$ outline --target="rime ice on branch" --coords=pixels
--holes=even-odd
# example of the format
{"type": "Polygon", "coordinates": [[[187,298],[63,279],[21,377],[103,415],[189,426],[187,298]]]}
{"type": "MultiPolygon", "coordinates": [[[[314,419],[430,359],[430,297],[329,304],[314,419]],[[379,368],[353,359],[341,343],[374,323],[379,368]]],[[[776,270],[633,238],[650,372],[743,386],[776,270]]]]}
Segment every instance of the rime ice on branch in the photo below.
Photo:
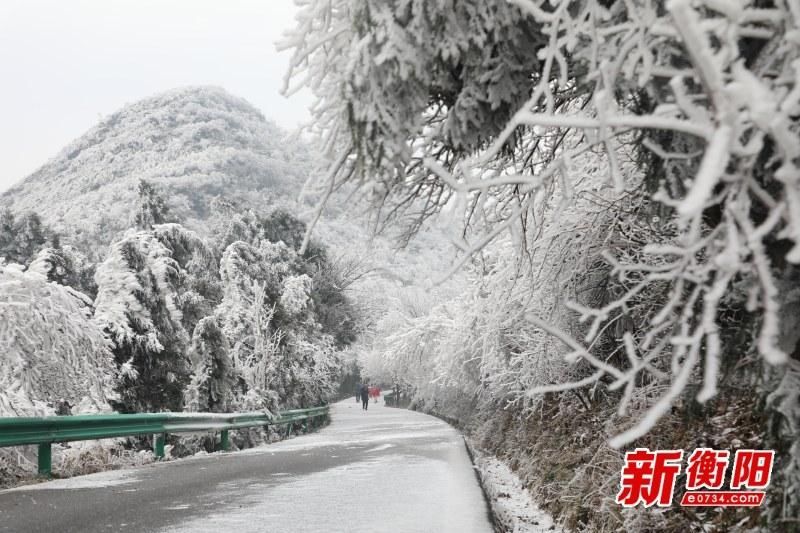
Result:
{"type": "MultiPolygon", "coordinates": [[[[786,365],[788,356],[779,346],[781,304],[775,266],[800,263],[800,83],[800,9],[795,2],[780,0],[765,9],[750,1],[689,0],[618,2],[525,0],[447,3],[420,1],[389,3],[367,0],[305,1],[297,28],[283,43],[295,53],[287,84],[309,85],[318,97],[315,119],[322,149],[334,162],[318,186],[324,198],[348,181],[359,184],[373,202],[380,222],[404,222],[412,234],[427,217],[446,209],[461,257],[445,278],[499,242],[512,242],[522,263],[542,236],[576,227],[570,217],[599,214],[609,230],[599,248],[586,237],[586,251],[603,257],[619,292],[600,305],[587,305],[563,286],[552,287],[553,299],[569,298],[583,326],[567,329],[552,321],[552,309],[527,308],[529,323],[564,344],[566,362],[577,365],[577,380],[534,385],[516,396],[600,385],[621,392],[619,414],[628,413],[632,398],[653,398],[646,390],[660,391],[634,425],[610,440],[615,448],[629,444],[649,431],[691,384],[698,384],[697,399],[703,403],[716,395],[724,346],[720,333],[723,315],[734,306],[761,313],[755,350],[770,365],[786,365]],[[594,194],[602,210],[570,210],[567,206],[594,194]],[[601,352],[608,336],[619,330],[613,358],[601,352]]],[[[540,270],[529,279],[532,284],[547,274],[540,270]]]]}

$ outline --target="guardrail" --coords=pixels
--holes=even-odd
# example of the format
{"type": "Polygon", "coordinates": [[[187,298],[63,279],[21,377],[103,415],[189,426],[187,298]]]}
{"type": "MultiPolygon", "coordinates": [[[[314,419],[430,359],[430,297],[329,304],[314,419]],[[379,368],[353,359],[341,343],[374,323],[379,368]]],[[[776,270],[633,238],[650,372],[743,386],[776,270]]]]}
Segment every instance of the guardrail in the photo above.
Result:
{"type": "Polygon", "coordinates": [[[328,415],[328,406],[282,411],[277,416],[261,412],[233,413],[160,413],[87,415],[35,417],[0,417],[0,447],[27,445],[38,445],[38,473],[50,477],[52,469],[52,443],[85,440],[92,440],[125,436],[154,435],[154,451],[156,458],[163,459],[166,433],[178,433],[220,431],[220,450],[229,450],[229,430],[262,426],[287,425],[287,435],[294,423],[303,422],[303,429],[306,433],[310,427],[315,427],[315,419],[321,418],[321,424],[328,415]]]}

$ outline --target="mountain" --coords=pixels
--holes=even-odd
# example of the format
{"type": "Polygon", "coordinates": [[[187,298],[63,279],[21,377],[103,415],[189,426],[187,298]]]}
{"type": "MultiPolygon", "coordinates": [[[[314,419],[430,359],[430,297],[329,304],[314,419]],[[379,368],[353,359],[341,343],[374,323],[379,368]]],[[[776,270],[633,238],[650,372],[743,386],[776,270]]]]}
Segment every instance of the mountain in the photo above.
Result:
{"type": "Polygon", "coordinates": [[[223,194],[230,200],[238,199],[272,203],[296,196],[309,171],[311,161],[309,149],[291,139],[250,104],[220,88],[203,86],[175,89],[128,105],[104,119],[80,138],[71,143],[45,165],[0,196],[0,207],[7,207],[16,212],[36,211],[48,226],[78,242],[95,246],[108,244],[119,232],[130,226],[136,205],[137,187],[140,179],[147,180],[166,190],[171,213],[188,224],[206,218],[212,199],[223,194]]]}
{"type": "MultiPolygon", "coordinates": [[[[0,208],[10,208],[14,213],[37,212],[44,224],[59,233],[64,242],[73,244],[96,261],[104,259],[109,244],[134,224],[140,178],[160,187],[168,204],[170,215],[201,235],[207,235],[210,209],[215,199],[220,197],[241,207],[263,212],[280,207],[297,214],[310,208],[295,201],[314,165],[314,155],[309,145],[289,136],[248,102],[215,86],[177,88],[130,104],[106,118],[68,146],[46,164],[0,196],[0,208]]],[[[450,242],[440,231],[424,230],[403,250],[396,250],[392,236],[371,237],[369,224],[355,213],[364,209],[353,207],[353,199],[347,194],[335,193],[314,233],[335,256],[344,255],[364,261],[376,269],[375,276],[398,287],[428,283],[448,270],[453,256],[450,242]]]]}

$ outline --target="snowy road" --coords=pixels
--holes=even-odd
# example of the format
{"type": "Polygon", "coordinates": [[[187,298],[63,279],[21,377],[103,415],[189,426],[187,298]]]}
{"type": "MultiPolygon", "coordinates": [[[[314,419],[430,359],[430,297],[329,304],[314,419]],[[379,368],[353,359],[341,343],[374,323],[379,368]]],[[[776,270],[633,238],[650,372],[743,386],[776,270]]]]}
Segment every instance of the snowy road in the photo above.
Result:
{"type": "Polygon", "coordinates": [[[491,533],[492,529],[485,501],[459,434],[441,420],[418,413],[372,404],[366,413],[352,399],[332,406],[333,423],[321,432],[246,451],[197,457],[132,470],[108,472],[0,491],[0,532],[107,532],[111,531],[180,533],[199,532],[343,532],[358,531],[406,533],[419,532],[491,533]]]}

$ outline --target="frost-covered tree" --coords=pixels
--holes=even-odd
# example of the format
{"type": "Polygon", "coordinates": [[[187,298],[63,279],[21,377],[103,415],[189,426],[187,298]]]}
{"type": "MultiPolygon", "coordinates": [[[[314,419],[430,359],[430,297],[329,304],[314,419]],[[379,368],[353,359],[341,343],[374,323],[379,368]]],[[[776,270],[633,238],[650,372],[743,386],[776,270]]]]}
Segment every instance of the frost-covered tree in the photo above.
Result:
{"type": "Polygon", "coordinates": [[[164,224],[170,222],[169,215],[169,208],[163,194],[158,188],[148,181],[141,179],[138,184],[138,204],[134,219],[134,223],[136,227],[142,230],[150,230],[156,225],[164,224]]]}
{"type": "MultiPolygon", "coordinates": [[[[788,392],[800,375],[797,300],[800,254],[800,92],[798,78],[800,11],[793,2],[687,0],[616,2],[593,0],[491,0],[486,2],[341,0],[304,2],[297,27],[284,44],[296,52],[289,78],[317,94],[315,125],[329,164],[315,187],[323,203],[336,190],[354,182],[373,201],[378,222],[401,221],[412,234],[426,218],[438,213],[461,253],[451,269],[440,273],[440,280],[465,267],[476,285],[466,295],[437,308],[393,337],[409,349],[427,332],[441,348],[420,349],[423,382],[473,388],[467,399],[497,397],[511,407],[556,396],[564,409],[602,411],[609,444],[616,450],[643,441],[677,413],[702,413],[708,426],[719,403],[741,395],[759,395],[772,409],[764,413],[782,432],[782,444],[795,439],[800,413],[788,392]],[[452,309],[478,310],[468,342],[452,346],[449,334],[462,326],[452,309]]],[[[798,459],[787,453],[784,458],[786,495],[799,493],[798,459]]],[[[793,495],[771,506],[770,514],[795,515],[800,503],[793,495]]],[[[623,523],[599,527],[627,529],[623,523]]]]}
{"type": "MultiPolygon", "coordinates": [[[[239,241],[228,246],[220,262],[220,269],[224,292],[223,300],[217,310],[224,330],[232,346],[232,357],[237,367],[242,369],[250,402],[260,397],[265,406],[274,409],[284,397],[285,389],[280,382],[290,369],[282,368],[283,356],[282,349],[285,345],[285,332],[299,326],[302,318],[295,315],[303,309],[294,302],[282,298],[285,280],[296,270],[297,260],[296,254],[282,242],[276,243],[262,241],[258,247],[239,241]],[[282,300],[291,306],[287,309],[283,307],[282,300]]],[[[292,300],[304,300],[303,296],[294,295],[292,300]]]]}
{"type": "Polygon", "coordinates": [[[192,368],[192,377],[186,388],[185,395],[185,404],[187,409],[194,411],[226,412],[230,410],[238,375],[229,354],[230,348],[227,338],[219,326],[215,317],[211,316],[202,319],[198,322],[192,335],[192,343],[190,353],[192,368]]]}
{"type": "MultiPolygon", "coordinates": [[[[252,299],[255,283],[265,292],[266,305],[273,306],[279,304],[283,290],[283,283],[286,278],[298,272],[298,259],[296,253],[282,242],[274,243],[262,241],[256,246],[239,241],[233,243],[225,249],[220,262],[220,270],[224,291],[222,306],[236,305],[241,301],[252,299]]],[[[291,313],[278,309],[275,319],[280,322],[291,317],[291,313]]]]}
{"type": "Polygon", "coordinates": [[[98,266],[95,278],[99,290],[95,302],[95,318],[109,334],[114,344],[115,359],[121,370],[119,408],[125,411],[180,410],[182,406],[183,390],[189,378],[190,368],[187,354],[195,324],[186,315],[200,316],[206,303],[203,296],[193,289],[187,266],[198,257],[213,261],[205,243],[191,232],[175,224],[154,226],[152,231],[130,231],[120,240],[112,245],[108,257],[98,266]]]}
{"type": "Polygon", "coordinates": [[[312,282],[311,278],[305,274],[288,276],[283,282],[283,290],[279,301],[281,306],[289,316],[294,316],[300,314],[307,308],[310,298],[309,294],[312,282]]]}
{"type": "Polygon", "coordinates": [[[47,247],[40,250],[33,259],[28,268],[29,271],[41,274],[51,281],[71,287],[91,297],[96,295],[97,289],[93,278],[95,265],[89,262],[85,255],[75,248],[69,245],[58,247],[47,247]]]}
{"type": "Polygon", "coordinates": [[[312,407],[329,401],[336,391],[342,367],[340,352],[337,351],[332,338],[328,334],[309,339],[289,335],[288,344],[291,349],[287,354],[288,363],[291,364],[292,373],[289,380],[284,379],[287,401],[291,405],[303,407],[312,407]]]}
{"type": "Polygon", "coordinates": [[[512,3],[501,0],[485,2],[418,1],[396,2],[338,0],[334,2],[308,2],[301,11],[297,30],[287,37],[284,46],[295,48],[292,76],[311,85],[325,107],[318,108],[315,126],[325,132],[324,149],[341,154],[332,170],[330,183],[334,189],[341,181],[353,179],[363,182],[376,203],[386,205],[385,217],[400,214],[397,208],[421,215],[433,213],[452,195],[421,162],[429,155],[453,164],[471,151],[493,139],[530,96],[530,85],[540,68],[539,50],[548,42],[539,22],[512,3]],[[408,202],[418,196],[423,202],[408,202]]]}
{"type": "Polygon", "coordinates": [[[268,306],[265,288],[254,282],[251,291],[237,294],[235,302],[228,299],[220,306],[220,311],[225,318],[226,326],[225,332],[232,344],[231,357],[235,371],[241,378],[242,385],[238,391],[237,403],[243,410],[262,409],[274,412],[285,399],[285,392],[280,382],[287,372],[283,366],[281,344],[284,334],[272,326],[274,307],[268,306]]]}
{"type": "Polygon", "coordinates": [[[27,213],[21,216],[14,214],[10,209],[1,209],[0,214],[0,258],[5,258],[7,263],[17,263],[23,265],[27,265],[37,252],[48,243],[48,233],[37,213],[27,213]]]}
{"type": "Polygon", "coordinates": [[[114,398],[112,389],[116,372],[108,340],[91,318],[91,299],[70,288],[48,280],[38,272],[22,270],[16,266],[0,266],[0,416],[39,416],[53,413],[53,402],[62,399],[67,400],[81,412],[108,410],[108,402],[114,398]]]}
{"type": "MultiPolygon", "coordinates": [[[[306,225],[291,214],[279,209],[266,214],[259,214],[252,210],[239,211],[228,202],[216,202],[217,218],[213,224],[216,244],[223,251],[238,240],[256,248],[265,242],[274,243],[273,257],[285,265],[284,274],[262,272],[257,274],[253,268],[258,269],[260,264],[251,251],[239,248],[243,258],[233,260],[244,270],[248,270],[258,279],[263,279],[269,298],[273,300],[278,297],[280,290],[271,280],[275,280],[289,272],[296,276],[305,276],[310,278],[307,286],[312,305],[308,307],[325,331],[334,336],[338,347],[342,347],[354,340],[357,318],[357,313],[346,293],[350,285],[363,274],[362,267],[358,261],[347,260],[342,256],[331,257],[326,247],[313,240],[309,241],[304,254],[299,254],[306,232],[306,225]],[[253,261],[257,262],[252,268],[246,266],[253,261]]],[[[282,311],[278,308],[275,320],[282,320],[282,311]]]]}
{"type": "MultiPolygon", "coordinates": [[[[214,204],[214,214],[211,223],[215,237],[215,244],[222,251],[235,241],[240,241],[256,245],[263,240],[271,242],[282,242],[291,249],[296,251],[300,249],[306,233],[306,225],[300,220],[283,209],[275,209],[265,214],[257,212],[252,209],[240,209],[232,203],[224,200],[216,200],[214,204]]],[[[307,248],[304,258],[312,259],[323,252],[320,246],[313,242],[307,248]]]]}
{"type": "Polygon", "coordinates": [[[154,226],[152,232],[161,243],[169,249],[172,259],[176,261],[181,269],[178,303],[182,316],[183,324],[187,331],[192,331],[202,318],[212,315],[222,296],[218,267],[217,255],[213,247],[195,233],[178,224],[171,223],[154,226]]]}
{"type": "Polygon", "coordinates": [[[800,104],[794,71],[800,48],[788,36],[798,29],[800,15],[788,1],[763,6],[755,2],[605,2],[582,0],[552,3],[529,0],[478,2],[381,2],[366,0],[313,1],[304,5],[296,32],[287,37],[286,46],[295,48],[292,76],[308,83],[319,97],[317,123],[332,164],[319,186],[323,198],[347,181],[357,181],[373,197],[383,220],[409,214],[413,229],[426,217],[450,205],[454,240],[463,252],[458,269],[494,239],[507,235],[517,243],[520,258],[546,225],[544,212],[573,202],[578,183],[587,173],[600,172],[611,193],[600,199],[631,246],[603,250],[602,261],[618,281],[619,291],[597,308],[574,301],[571,307],[589,328],[571,335],[531,308],[526,320],[567,345],[570,360],[595,367],[594,380],[622,392],[620,412],[638,385],[655,381],[667,386],[639,421],[611,441],[616,446],[626,445],[647,432],[693,382],[701,385],[695,396],[703,403],[716,395],[722,363],[726,306],[762,315],[752,347],[771,365],[787,365],[788,355],[780,346],[780,299],[776,285],[800,259],[800,219],[797,114],[800,104]],[[652,300],[624,345],[625,357],[617,364],[605,364],[603,333],[630,314],[626,307],[646,293],[652,300]]]}
{"type": "Polygon", "coordinates": [[[309,405],[323,401],[333,392],[338,363],[334,353],[334,339],[325,326],[319,322],[314,294],[316,278],[308,275],[309,263],[282,241],[275,243],[260,239],[257,246],[241,241],[234,242],[227,247],[219,264],[223,287],[223,300],[215,312],[231,345],[231,356],[245,383],[245,404],[273,409],[279,405],[309,405]]]}
{"type": "Polygon", "coordinates": [[[355,342],[360,331],[364,316],[355,303],[356,298],[350,295],[351,287],[362,278],[369,269],[361,258],[349,258],[343,255],[332,257],[321,247],[317,247],[313,260],[306,263],[302,276],[310,277],[308,288],[316,319],[324,331],[332,336],[337,348],[341,349],[355,342]]]}

